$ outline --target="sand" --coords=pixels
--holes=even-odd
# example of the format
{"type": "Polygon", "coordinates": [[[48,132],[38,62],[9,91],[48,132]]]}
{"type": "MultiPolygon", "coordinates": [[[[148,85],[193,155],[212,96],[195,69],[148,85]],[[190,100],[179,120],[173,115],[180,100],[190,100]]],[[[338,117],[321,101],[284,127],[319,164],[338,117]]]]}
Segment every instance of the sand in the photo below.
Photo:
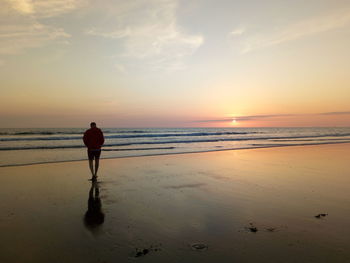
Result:
{"type": "Polygon", "coordinates": [[[49,262],[193,262],[350,262],[350,144],[305,146],[174,155],[101,160],[101,167],[97,185],[88,181],[90,176],[87,161],[0,168],[1,184],[0,201],[0,263],[49,262]]]}

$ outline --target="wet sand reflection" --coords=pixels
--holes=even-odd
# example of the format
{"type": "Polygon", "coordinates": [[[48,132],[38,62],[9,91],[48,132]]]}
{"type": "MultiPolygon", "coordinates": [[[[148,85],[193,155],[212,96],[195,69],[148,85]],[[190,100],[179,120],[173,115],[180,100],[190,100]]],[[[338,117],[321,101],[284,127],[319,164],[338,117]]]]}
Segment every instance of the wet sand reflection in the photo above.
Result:
{"type": "Polygon", "coordinates": [[[105,215],[104,214],[102,210],[102,203],[100,197],[100,193],[99,186],[97,181],[92,181],[90,191],[89,189],[88,205],[88,209],[85,214],[84,219],[84,223],[87,228],[92,231],[96,231],[104,222],[105,215]]]}

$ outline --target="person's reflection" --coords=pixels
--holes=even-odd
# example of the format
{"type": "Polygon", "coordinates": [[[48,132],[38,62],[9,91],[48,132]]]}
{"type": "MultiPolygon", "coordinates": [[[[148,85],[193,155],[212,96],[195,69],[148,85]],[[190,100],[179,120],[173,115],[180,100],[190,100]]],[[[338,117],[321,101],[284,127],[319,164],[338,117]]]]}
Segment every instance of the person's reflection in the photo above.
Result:
{"type": "Polygon", "coordinates": [[[92,184],[89,192],[88,205],[88,209],[86,213],[85,212],[84,220],[85,226],[91,230],[95,230],[96,229],[102,224],[103,224],[105,215],[102,211],[102,204],[101,200],[99,196],[99,189],[98,182],[92,180],[92,184]]]}

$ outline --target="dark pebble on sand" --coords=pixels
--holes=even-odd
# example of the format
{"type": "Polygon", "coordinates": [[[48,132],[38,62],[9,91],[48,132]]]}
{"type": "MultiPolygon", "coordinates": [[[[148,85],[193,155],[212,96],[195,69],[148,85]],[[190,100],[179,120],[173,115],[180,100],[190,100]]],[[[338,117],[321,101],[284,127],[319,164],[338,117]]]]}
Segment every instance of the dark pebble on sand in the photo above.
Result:
{"type": "Polygon", "coordinates": [[[251,232],[255,233],[258,232],[257,226],[256,228],[253,224],[254,223],[250,223],[250,227],[247,227],[247,229],[251,232]]]}
{"type": "Polygon", "coordinates": [[[140,257],[145,255],[149,253],[151,251],[148,249],[140,249],[142,250],[136,249],[137,251],[135,255],[135,257],[140,257]]]}
{"type": "Polygon", "coordinates": [[[314,217],[319,219],[328,215],[329,214],[323,213],[319,214],[314,217]]]}
{"type": "Polygon", "coordinates": [[[191,245],[192,249],[197,250],[207,250],[208,248],[209,247],[205,244],[201,243],[196,243],[191,245]]]}
{"type": "Polygon", "coordinates": [[[161,248],[157,247],[153,247],[151,244],[150,248],[135,248],[136,252],[134,255],[134,257],[139,257],[144,256],[151,252],[152,251],[156,251],[154,252],[161,251],[161,248]]]}
{"type": "Polygon", "coordinates": [[[249,227],[249,230],[252,232],[256,233],[258,230],[256,227],[249,227]]]}
{"type": "Polygon", "coordinates": [[[143,253],[140,251],[136,253],[135,257],[138,257],[143,256],[143,253]]]}

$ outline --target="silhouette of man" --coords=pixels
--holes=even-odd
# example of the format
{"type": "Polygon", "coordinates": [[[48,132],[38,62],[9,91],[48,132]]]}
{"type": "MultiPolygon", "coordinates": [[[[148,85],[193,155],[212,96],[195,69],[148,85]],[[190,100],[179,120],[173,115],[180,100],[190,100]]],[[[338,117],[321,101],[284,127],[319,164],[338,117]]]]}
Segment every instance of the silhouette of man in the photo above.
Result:
{"type": "Polygon", "coordinates": [[[88,147],[87,151],[89,160],[89,164],[90,170],[92,174],[92,180],[96,180],[97,178],[97,173],[99,166],[99,160],[101,153],[101,147],[104,143],[104,136],[102,131],[98,128],[97,127],[95,122],[92,122],[90,125],[91,128],[85,131],[83,138],[84,144],[88,147]],[[93,164],[93,160],[95,160],[95,168],[94,170],[93,164]]]}

